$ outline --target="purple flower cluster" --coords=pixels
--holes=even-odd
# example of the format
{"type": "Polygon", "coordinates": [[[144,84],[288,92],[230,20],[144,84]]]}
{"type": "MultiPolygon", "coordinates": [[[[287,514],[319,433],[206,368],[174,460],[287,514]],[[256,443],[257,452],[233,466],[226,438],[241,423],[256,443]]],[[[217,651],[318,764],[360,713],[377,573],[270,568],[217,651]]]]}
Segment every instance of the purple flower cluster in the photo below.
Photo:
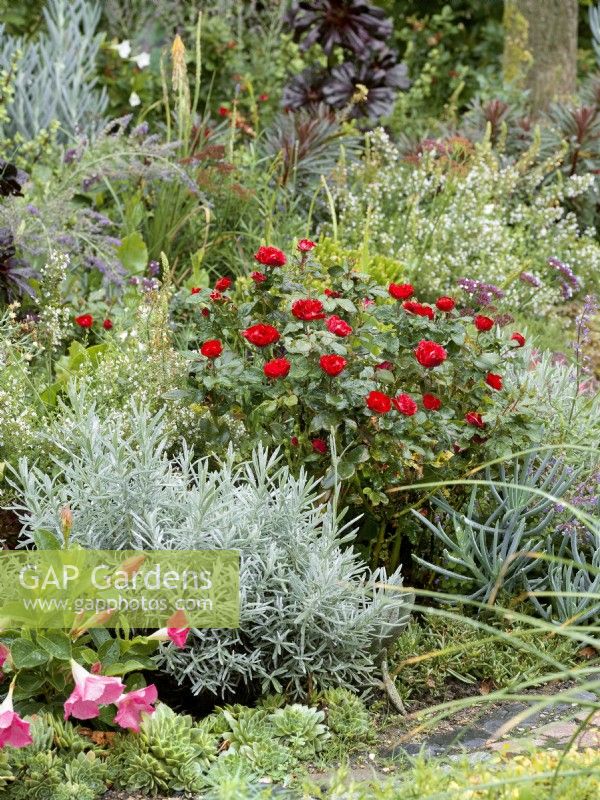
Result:
{"type": "Polygon", "coordinates": [[[576,276],[570,267],[565,263],[554,257],[549,257],[547,263],[561,275],[564,280],[561,281],[561,292],[565,300],[571,299],[576,291],[581,287],[580,279],[576,276]]]}
{"type": "Polygon", "coordinates": [[[524,271],[520,273],[519,278],[522,282],[530,285],[535,288],[539,288],[542,284],[541,280],[530,272],[524,271]]]}
{"type": "Polygon", "coordinates": [[[458,278],[457,285],[471,295],[473,299],[481,306],[489,306],[494,299],[500,299],[505,296],[505,292],[497,286],[473,279],[465,278],[458,278]]]}
{"type": "MultiPolygon", "coordinates": [[[[590,475],[582,482],[575,487],[573,494],[569,499],[570,504],[590,514],[595,514],[600,506],[600,471],[596,471],[590,475]]],[[[575,518],[573,518],[557,526],[557,531],[567,535],[578,531],[583,533],[587,530],[584,525],[575,518]]],[[[559,505],[554,508],[560,513],[564,510],[564,506],[559,505]]]]}
{"type": "Polygon", "coordinates": [[[572,344],[573,349],[576,360],[581,366],[582,371],[587,374],[590,370],[590,357],[584,352],[585,348],[590,342],[590,321],[598,312],[598,298],[594,295],[587,295],[584,299],[584,304],[575,322],[576,332],[576,337],[572,344]]]}

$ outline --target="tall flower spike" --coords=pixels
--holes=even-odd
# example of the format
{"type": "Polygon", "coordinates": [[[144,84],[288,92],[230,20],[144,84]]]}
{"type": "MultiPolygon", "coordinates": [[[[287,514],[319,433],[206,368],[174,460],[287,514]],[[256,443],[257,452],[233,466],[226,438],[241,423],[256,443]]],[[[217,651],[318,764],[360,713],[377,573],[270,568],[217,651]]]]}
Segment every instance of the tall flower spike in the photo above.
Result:
{"type": "Polygon", "coordinates": [[[178,33],[174,39],[171,49],[172,71],[172,86],[174,91],[177,92],[186,87],[187,71],[185,61],[185,47],[181,38],[178,33]]]}

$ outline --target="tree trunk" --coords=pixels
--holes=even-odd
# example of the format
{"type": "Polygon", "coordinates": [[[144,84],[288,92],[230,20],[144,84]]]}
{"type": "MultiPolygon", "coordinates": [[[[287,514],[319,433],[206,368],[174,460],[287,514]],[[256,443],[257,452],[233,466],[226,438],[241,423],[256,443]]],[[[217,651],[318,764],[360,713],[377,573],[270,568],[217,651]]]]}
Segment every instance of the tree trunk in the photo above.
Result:
{"type": "Polygon", "coordinates": [[[544,110],[552,100],[565,98],[574,93],[576,86],[578,0],[505,0],[505,43],[504,62],[505,78],[510,81],[515,77],[515,64],[519,65],[524,73],[523,87],[529,90],[529,102],[534,113],[544,110]]]}

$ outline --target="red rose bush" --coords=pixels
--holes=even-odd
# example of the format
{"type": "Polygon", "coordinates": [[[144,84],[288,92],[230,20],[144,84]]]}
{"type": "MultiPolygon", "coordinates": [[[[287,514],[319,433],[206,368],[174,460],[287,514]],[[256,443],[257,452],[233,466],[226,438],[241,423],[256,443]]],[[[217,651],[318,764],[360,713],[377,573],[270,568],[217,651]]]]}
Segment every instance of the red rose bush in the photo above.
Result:
{"type": "Polygon", "coordinates": [[[292,460],[310,464],[317,471],[327,471],[332,456],[331,437],[335,437],[335,452],[341,454],[336,473],[343,479],[358,473],[369,475],[368,497],[383,499],[383,489],[408,477],[406,471],[446,465],[454,459],[481,461],[483,457],[509,451],[529,422],[519,406],[519,397],[511,396],[503,383],[507,373],[518,374],[524,367],[523,337],[509,329],[504,332],[492,317],[473,316],[452,297],[442,296],[433,304],[421,304],[411,283],[399,282],[384,286],[345,266],[335,266],[326,273],[318,265],[318,245],[304,245],[289,257],[273,247],[261,247],[254,258],[266,266],[259,279],[249,263],[247,276],[224,288],[223,298],[216,304],[208,288],[184,298],[197,348],[190,356],[189,400],[202,412],[203,430],[215,449],[228,443],[224,420],[232,417],[244,427],[248,449],[258,441],[287,449],[292,460]]]}

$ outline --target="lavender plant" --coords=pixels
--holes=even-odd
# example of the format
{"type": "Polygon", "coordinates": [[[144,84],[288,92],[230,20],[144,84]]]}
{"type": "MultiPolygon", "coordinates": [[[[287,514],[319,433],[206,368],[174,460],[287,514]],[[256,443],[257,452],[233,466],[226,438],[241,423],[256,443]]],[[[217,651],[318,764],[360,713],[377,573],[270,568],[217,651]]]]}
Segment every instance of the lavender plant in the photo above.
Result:
{"type": "Polygon", "coordinates": [[[22,545],[31,545],[36,529],[60,530],[60,509],[68,505],[73,514],[72,540],[85,548],[184,549],[236,549],[241,551],[241,616],[239,630],[194,630],[191,646],[183,650],[163,646],[158,663],[181,683],[188,683],[194,693],[226,694],[244,686],[279,691],[285,688],[293,696],[302,696],[310,686],[372,685],[377,658],[388,640],[405,625],[408,613],[408,595],[398,590],[402,582],[399,571],[388,577],[381,569],[370,574],[358,553],[349,546],[353,538],[352,522],[337,511],[337,494],[327,503],[302,469],[296,478],[280,463],[278,455],[258,448],[249,462],[236,465],[233,450],[217,470],[211,470],[207,459],[195,460],[183,441],[179,456],[170,461],[165,454],[167,438],[161,413],[154,416],[134,405],[125,414],[102,419],[92,404],[87,408],[73,396],[69,412],[66,408],[49,432],[56,452],[52,471],[45,472],[23,458],[11,480],[23,499],[13,506],[23,526],[22,545]]]}
{"type": "Polygon", "coordinates": [[[103,38],[97,31],[102,6],[94,0],[50,0],[43,10],[45,29],[36,39],[26,41],[6,34],[4,26],[0,24],[0,69],[10,69],[15,52],[19,53],[11,97],[7,111],[8,120],[0,122],[0,139],[12,139],[18,142],[34,139],[41,131],[48,130],[53,122],[58,122],[60,127],[59,138],[65,141],[76,134],[97,132],[103,123],[102,115],[108,103],[106,89],[98,87],[94,64],[103,38]]]}
{"type": "Polygon", "coordinates": [[[95,207],[95,193],[108,187],[110,196],[117,197],[119,191],[129,191],[141,184],[148,192],[155,184],[166,188],[175,184],[184,186],[187,194],[198,202],[203,196],[196,183],[174,157],[178,143],[163,144],[158,136],[149,134],[145,124],[130,128],[131,115],[110,122],[93,140],[81,137],[64,151],[62,162],[57,165],[50,181],[35,176],[23,185],[23,197],[10,197],[0,205],[0,227],[10,237],[14,254],[30,268],[24,279],[36,276],[33,266],[48,259],[49,252],[57,250],[70,256],[71,282],[80,283],[85,289],[96,288],[99,277],[107,285],[122,285],[126,278],[144,270],[147,261],[145,248],[138,235],[124,241],[118,237],[118,222],[122,222],[123,207],[120,203],[106,211],[95,207]]]}

